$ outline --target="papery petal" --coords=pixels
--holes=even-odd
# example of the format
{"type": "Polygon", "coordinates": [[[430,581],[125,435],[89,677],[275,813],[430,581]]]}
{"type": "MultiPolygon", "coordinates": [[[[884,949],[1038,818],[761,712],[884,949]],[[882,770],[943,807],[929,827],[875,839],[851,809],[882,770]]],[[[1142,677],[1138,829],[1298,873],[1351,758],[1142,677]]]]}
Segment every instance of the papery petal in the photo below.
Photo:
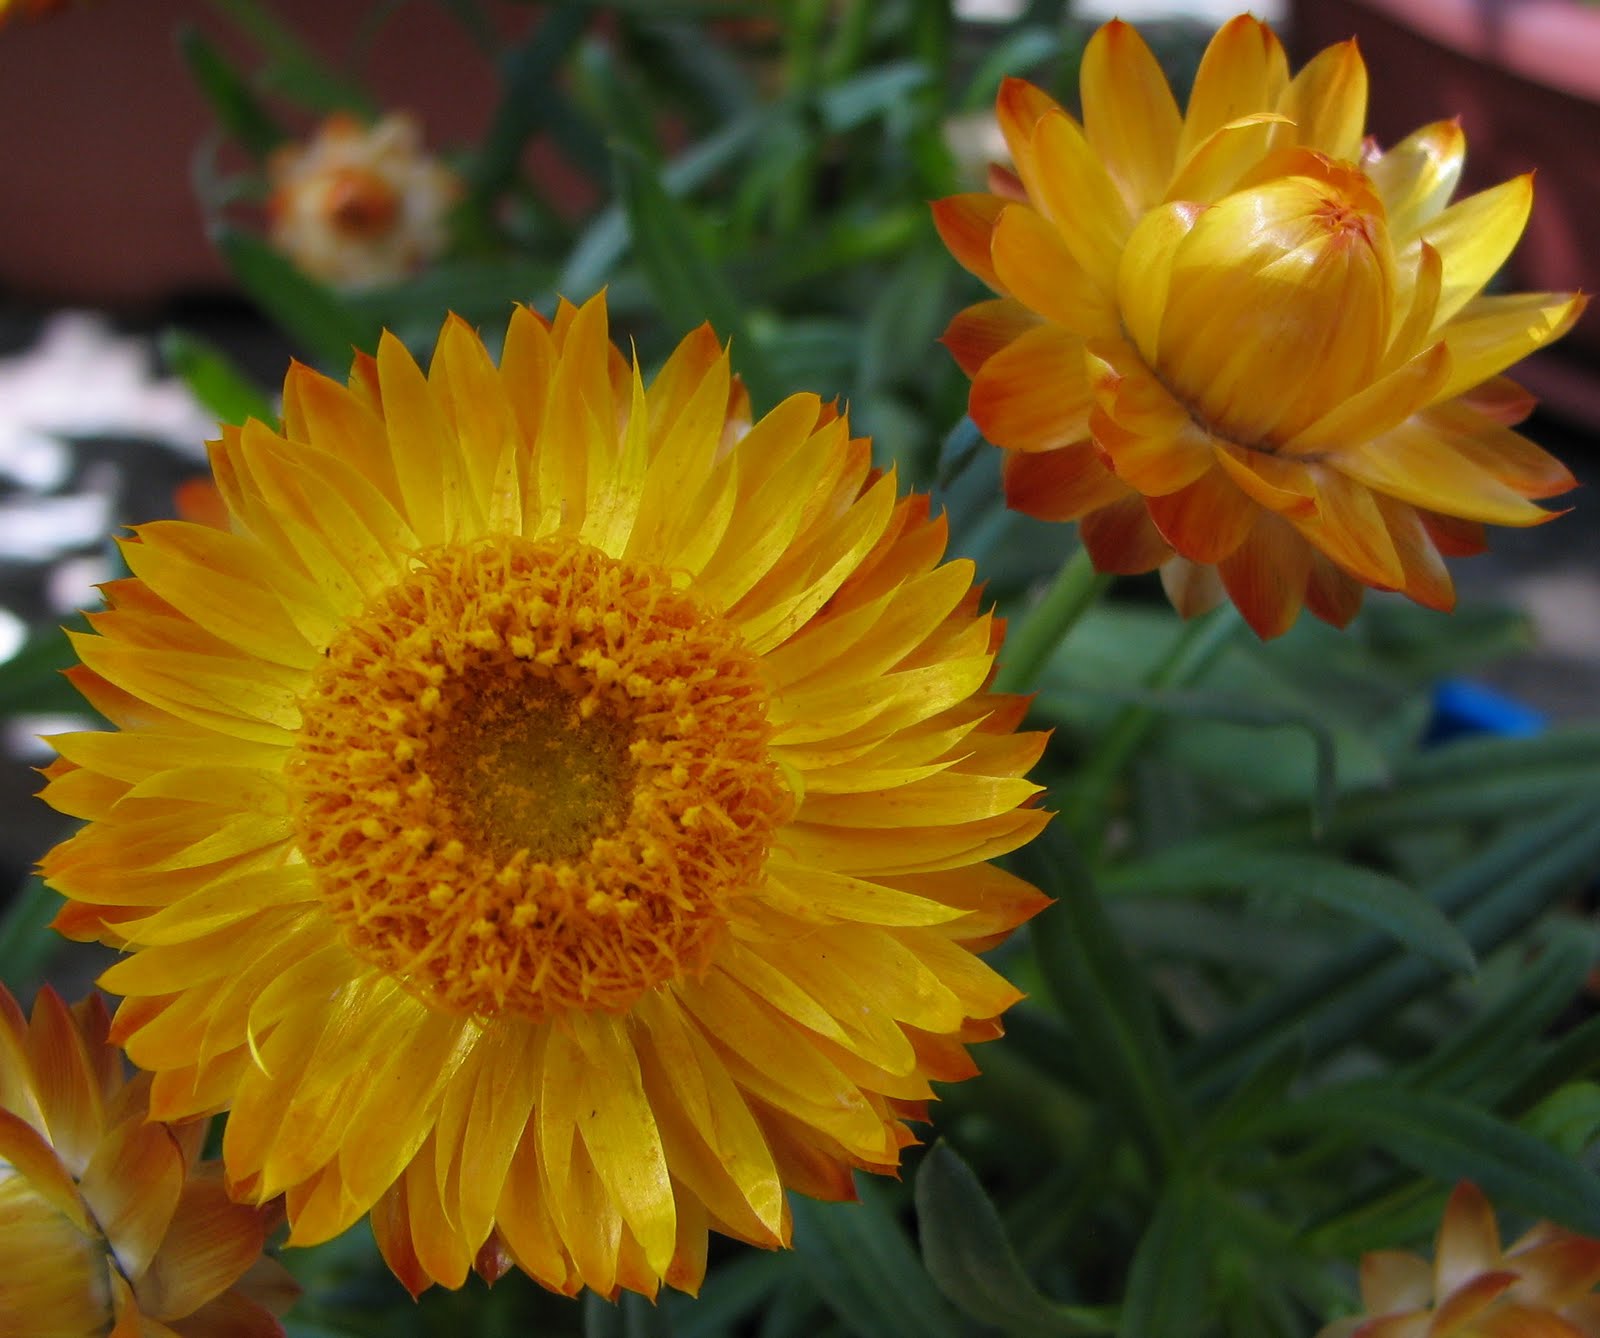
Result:
{"type": "Polygon", "coordinates": [[[1115,19],[1097,30],[1084,52],[1080,75],[1085,131],[1093,150],[1105,161],[1131,212],[1138,213],[1160,201],[1175,163],[1181,118],[1160,64],[1134,28],[1115,19]]]}

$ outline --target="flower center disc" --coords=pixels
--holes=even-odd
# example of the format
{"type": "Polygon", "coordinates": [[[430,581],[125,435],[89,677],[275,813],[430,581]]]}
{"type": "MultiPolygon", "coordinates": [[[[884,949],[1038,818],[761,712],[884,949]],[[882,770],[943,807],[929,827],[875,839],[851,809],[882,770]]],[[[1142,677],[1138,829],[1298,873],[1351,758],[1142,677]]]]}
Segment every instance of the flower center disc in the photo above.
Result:
{"type": "Polygon", "coordinates": [[[413,571],[340,631],[306,694],[290,772],[292,804],[300,848],[351,949],[437,1007],[475,1015],[510,1013],[538,1021],[565,1010],[624,1009],[644,991],[700,967],[722,934],[729,902],[759,885],[773,832],[788,814],[790,798],[768,753],[767,699],[757,662],[732,626],[673,589],[667,574],[578,545],[499,537],[421,554],[413,571]]]}

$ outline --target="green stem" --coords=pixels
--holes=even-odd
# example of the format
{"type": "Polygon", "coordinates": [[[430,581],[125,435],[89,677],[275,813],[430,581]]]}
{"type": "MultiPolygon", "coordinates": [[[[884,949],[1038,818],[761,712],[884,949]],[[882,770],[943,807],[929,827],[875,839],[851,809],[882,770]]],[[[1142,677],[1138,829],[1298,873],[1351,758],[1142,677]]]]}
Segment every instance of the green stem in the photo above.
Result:
{"type": "MultiPolygon", "coordinates": [[[[1116,782],[1161,717],[1157,707],[1147,704],[1124,706],[1078,773],[1063,803],[1063,820],[1087,857],[1097,855],[1107,806],[1116,782]]],[[[1157,692],[1194,681],[1212,664],[1238,628],[1239,620],[1232,604],[1226,604],[1185,624],[1169,650],[1147,679],[1145,689],[1157,692]]]]}
{"type": "Polygon", "coordinates": [[[1048,590],[1008,634],[996,683],[997,691],[1019,691],[1038,686],[1038,677],[1046,663],[1079,619],[1098,602],[1112,578],[1095,571],[1086,549],[1080,548],[1060,569],[1048,590]]]}

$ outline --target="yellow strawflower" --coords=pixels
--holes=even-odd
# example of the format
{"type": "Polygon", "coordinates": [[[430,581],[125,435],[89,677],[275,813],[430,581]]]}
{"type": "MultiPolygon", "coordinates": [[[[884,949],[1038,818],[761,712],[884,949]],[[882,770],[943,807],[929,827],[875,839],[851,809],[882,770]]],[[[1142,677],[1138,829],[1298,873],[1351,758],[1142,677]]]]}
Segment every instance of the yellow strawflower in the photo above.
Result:
{"type": "Polygon", "coordinates": [[[98,995],[69,1008],[51,988],[37,995],[30,1021],[4,986],[0,986],[0,1334],[17,1338],[280,1338],[284,1331],[275,1318],[297,1294],[292,1280],[262,1249],[271,1213],[229,1201],[218,1163],[200,1160],[206,1120],[170,1124],[149,1120],[149,1075],[127,1079],[120,1053],[108,1040],[109,1016],[98,995]]]}
{"type": "Polygon", "coordinates": [[[285,1194],[293,1244],[325,1241],[369,1212],[385,1258],[410,1289],[518,1266],[558,1291],[698,1287],[710,1228],[768,1247],[789,1242],[785,1188],[828,1199],[852,1195],[851,1168],[892,1171],[932,1088],[975,1072],[964,1045],[992,1036],[1017,991],[975,956],[1042,905],[1036,889],[985,862],[1029,840],[1045,822],[1026,778],[1044,736],[1014,733],[1026,703],[986,691],[1001,628],[979,609],[970,562],[941,562],[946,527],[870,465],[869,445],[814,395],[791,396],[759,421],[709,329],[688,336],[648,387],[609,342],[603,299],[543,319],[517,311],[498,368],[462,321],[447,322],[426,376],[394,338],[357,363],[348,388],[296,366],[286,380],[282,433],[254,421],[214,445],[214,470],[231,528],[169,521],[140,527],[74,678],[119,731],[62,736],[46,799],[90,824],[45,859],[46,876],[70,899],[57,926],[128,949],[103,983],[124,996],[114,1033],[153,1077],[153,1110],[162,1119],[231,1107],[223,1153],[234,1190],[258,1203],[285,1194]]]}
{"type": "Polygon", "coordinates": [[[1152,53],[1128,24],[1109,22],[1090,40],[1081,69],[1082,125],[1036,87],[1011,79],[1001,88],[996,110],[1016,168],[993,173],[993,192],[940,200],[934,216],[952,254],[1002,296],[961,311],[945,335],[952,353],[973,378],[969,410],[983,433],[1006,450],[1005,483],[1010,505],[1043,519],[1078,520],[1081,540],[1100,570],[1133,573],[1160,567],[1174,602],[1187,615],[1229,596],[1262,637],[1284,632],[1302,607],[1340,626],[1356,613],[1365,586],[1399,591],[1431,607],[1450,608],[1454,590],[1441,556],[1482,551],[1484,523],[1531,526],[1552,516],[1532,503],[1575,486],[1565,467],[1512,430],[1533,401],[1500,372],[1568,329],[1585,304],[1576,294],[1482,295],[1521,233],[1531,204],[1531,177],[1520,177],[1451,205],[1465,150],[1460,126],[1446,121],[1423,127],[1385,153],[1363,136],[1368,79],[1354,41],[1328,48],[1291,79],[1283,49],[1269,28],[1244,15],[1224,26],[1207,49],[1185,112],[1179,111],[1152,53]]]}

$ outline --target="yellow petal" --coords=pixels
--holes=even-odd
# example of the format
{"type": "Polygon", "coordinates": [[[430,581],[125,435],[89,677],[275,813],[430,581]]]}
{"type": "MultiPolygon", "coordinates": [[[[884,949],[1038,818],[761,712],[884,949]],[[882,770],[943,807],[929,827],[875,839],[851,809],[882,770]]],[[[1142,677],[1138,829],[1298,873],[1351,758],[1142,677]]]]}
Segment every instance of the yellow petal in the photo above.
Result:
{"type": "Polygon", "coordinates": [[[36,1095],[50,1141],[69,1170],[82,1175],[100,1138],[105,1115],[102,1093],[82,1034],[60,996],[52,989],[44,989],[35,1001],[28,1038],[28,1051],[35,1082],[36,1095]]]}
{"type": "Polygon", "coordinates": [[[1467,304],[1441,332],[1452,358],[1452,373],[1431,397],[1432,402],[1443,402],[1469,390],[1567,332],[1585,308],[1588,298],[1583,294],[1521,293],[1512,295],[1481,297],[1467,304]]]}
{"type": "Polygon", "coordinates": [[[851,922],[892,926],[921,926],[946,923],[961,918],[965,911],[922,896],[895,890],[880,883],[855,878],[825,870],[806,868],[776,859],[769,865],[767,883],[762,892],[762,900],[797,919],[815,923],[851,922]]]}
{"type": "Polygon", "coordinates": [[[233,1202],[227,1194],[216,1162],[206,1174],[191,1176],[184,1185],[170,1226],[146,1276],[140,1281],[138,1295],[145,1310],[164,1320],[181,1320],[231,1287],[260,1256],[265,1237],[260,1214],[252,1208],[233,1202]]]}
{"type": "Polygon", "coordinates": [[[379,344],[377,359],[386,423],[398,486],[404,503],[406,519],[422,545],[429,546],[451,540],[459,531],[467,493],[459,454],[439,406],[421,370],[398,339],[386,332],[379,344]]]}
{"type": "Polygon", "coordinates": [[[645,1254],[649,1267],[659,1275],[667,1269],[676,1247],[676,1217],[673,1192],[659,1135],[641,1079],[637,1054],[621,1020],[599,1012],[573,1020],[575,1035],[587,1065],[583,1101],[589,1109],[579,1111],[578,1128],[596,1171],[645,1254]]]}
{"type": "Polygon", "coordinates": [[[1288,457],[1316,457],[1354,442],[1375,438],[1400,424],[1425,405],[1440,397],[1440,388],[1447,384],[1452,371],[1451,350],[1443,340],[1340,404],[1278,447],[1278,454],[1288,457]]]}
{"type": "Polygon", "coordinates": [[[175,1211],[185,1182],[183,1157],[167,1125],[145,1122],[142,1110],[107,1132],[80,1181],[82,1195],[114,1251],[120,1270],[131,1280],[137,1281],[151,1264],[175,1211]]]}
{"type": "Polygon", "coordinates": [[[1177,245],[1191,230],[1199,211],[1195,205],[1179,202],[1153,209],[1142,218],[1131,236],[1120,263],[1117,284],[1117,305],[1124,328],[1148,366],[1160,366],[1160,335],[1177,245]]]}
{"type": "Polygon", "coordinates": [[[137,527],[140,543],[121,546],[131,570],[172,605],[217,636],[273,663],[306,670],[319,659],[273,590],[257,577],[264,556],[259,546],[246,537],[200,525],[168,521],[137,527]]]}
{"type": "Polygon", "coordinates": [[[1307,542],[1276,515],[1259,515],[1243,543],[1218,566],[1219,575],[1229,598],[1258,636],[1268,639],[1284,634],[1294,622],[1303,603],[1312,554],[1307,542]]]}
{"type": "Polygon", "coordinates": [[[1382,364],[1384,371],[1392,371],[1426,345],[1433,330],[1443,279],[1443,262],[1437,250],[1425,241],[1416,250],[1413,269],[1397,268],[1397,300],[1391,318],[1396,325],[1382,364]],[[1409,304],[1405,301],[1407,288],[1410,294],[1409,304]]]}
{"type": "Polygon", "coordinates": [[[92,1237],[97,1231],[76,1185],[40,1133],[8,1109],[0,1108],[0,1157],[26,1179],[31,1189],[47,1200],[83,1234],[92,1237]]]}
{"type": "Polygon", "coordinates": [[[1055,325],[1041,325],[1027,332],[988,359],[973,379],[968,409],[979,428],[991,442],[1006,448],[1033,452],[1053,450],[1086,439],[1087,415],[1092,403],[1081,336],[1055,325]]]}
{"type": "Polygon", "coordinates": [[[1033,135],[1038,122],[1048,114],[1061,112],[1060,104],[1040,89],[1024,80],[1008,77],[1002,81],[996,100],[996,114],[999,125],[1019,174],[1026,180],[1035,172],[1033,135]]]}
{"type": "Polygon", "coordinates": [[[665,1104],[680,1111],[713,1155],[717,1166],[724,1171],[759,1224],[774,1236],[781,1235],[785,1218],[783,1187],[762,1133],[720,1058],[694,1024],[685,1017],[675,999],[665,997],[649,1000],[639,1013],[650,1034],[650,1046],[640,1052],[657,1061],[661,1084],[672,1098],[665,1104]]]}
{"type": "Polygon", "coordinates": [[[1413,252],[1425,241],[1439,251],[1443,267],[1441,290],[1433,327],[1436,332],[1472,299],[1501,267],[1522,234],[1532,203],[1532,174],[1520,176],[1457,202],[1426,224],[1397,256],[1398,267],[1404,271],[1414,263],[1413,252]]]}
{"type": "Polygon", "coordinates": [[[991,288],[1003,295],[1006,291],[990,258],[990,239],[994,224],[1007,202],[998,196],[985,193],[968,193],[943,198],[932,203],[933,220],[941,238],[956,260],[991,288]]]}
{"type": "MultiPolygon", "coordinates": [[[[501,1199],[516,1149],[527,1126],[538,1087],[546,1029],[510,1023],[486,1029],[474,1052],[478,1078],[467,1094],[470,1104],[453,1147],[448,1141],[444,1114],[437,1135],[458,1183],[457,1196],[460,1228],[469,1241],[486,1237],[501,1199]]],[[[458,1083],[445,1095],[446,1109],[455,1093],[458,1083]]]]}
{"type": "Polygon", "coordinates": [[[1015,300],[1002,298],[974,304],[955,314],[940,339],[962,370],[970,377],[993,355],[1038,323],[1038,317],[1015,300]]]}
{"type": "Polygon", "coordinates": [[[1229,193],[1254,169],[1259,167],[1274,138],[1282,133],[1277,127],[1290,125],[1287,118],[1276,112],[1257,112],[1224,123],[1198,144],[1184,159],[1165,194],[1168,201],[1210,203],[1229,193]]]}
{"type": "Polygon", "coordinates": [[[1463,454],[1460,443],[1472,441],[1475,434],[1444,423],[1424,412],[1379,438],[1346,447],[1331,462],[1342,472],[1376,490],[1414,505],[1465,519],[1517,526],[1538,525],[1553,515],[1534,505],[1463,454]]]}
{"type": "Polygon", "coordinates": [[[442,328],[429,374],[429,383],[459,445],[463,483],[471,499],[471,510],[492,531],[510,531],[522,520],[523,504],[517,458],[522,449],[521,433],[499,371],[495,368],[475,330],[453,314],[442,328]]]}
{"type": "Polygon", "coordinates": [[[1163,495],[1188,485],[1212,468],[1215,442],[1149,370],[1126,341],[1098,341],[1088,353],[1092,381],[1099,406],[1091,417],[1091,430],[1110,467],[1133,488],[1146,495],[1163,495]]]}
{"type": "Polygon", "coordinates": [[[1287,57],[1277,37],[1267,25],[1245,13],[1230,20],[1212,38],[1202,58],[1191,91],[1176,153],[1180,164],[1225,125],[1255,113],[1273,110],[1289,80],[1287,57]]]}
{"type": "Polygon", "coordinates": [[[1448,120],[1420,127],[1369,164],[1366,169],[1384,202],[1392,235],[1400,244],[1443,211],[1459,182],[1465,155],[1465,138],[1458,121],[1448,120]]]}
{"type": "MultiPolygon", "coordinates": [[[[1145,499],[1151,519],[1164,538],[1180,554],[1193,563],[1214,564],[1229,556],[1246,539],[1259,505],[1236,485],[1223,468],[1213,468],[1185,487],[1167,495],[1145,499]]],[[[1193,604],[1196,595],[1184,594],[1185,602],[1193,604]]]]}
{"type": "Polygon", "coordinates": [[[1089,282],[1107,296],[1114,291],[1118,262],[1133,221],[1118,190],[1077,123],[1062,111],[1044,116],[1035,127],[1033,140],[1034,170],[1022,176],[1031,200],[1056,226],[1089,282]]]}
{"type": "Polygon", "coordinates": [[[1080,76],[1085,132],[1096,153],[1104,160],[1130,211],[1137,215],[1161,200],[1174,166],[1182,121],[1161,66],[1134,27],[1115,19],[1097,30],[1083,55],[1080,76]]]}
{"type": "Polygon", "coordinates": [[[1314,464],[1309,468],[1316,484],[1317,511],[1313,517],[1291,517],[1293,524],[1320,550],[1365,583],[1383,589],[1399,589],[1403,584],[1403,567],[1372,491],[1360,480],[1337,469],[1314,464]]]}
{"type": "Polygon", "coordinates": [[[1366,122],[1368,82],[1366,68],[1353,39],[1325,48],[1294,77],[1280,98],[1276,109],[1295,123],[1292,142],[1310,147],[1338,160],[1353,161],[1359,158],[1366,122]]]}
{"type": "Polygon", "coordinates": [[[991,238],[991,253],[995,269],[1010,295],[1038,314],[1084,337],[1115,333],[1116,315],[1101,289],[1087,278],[1059,230],[1039,213],[1026,205],[1012,204],[999,214],[991,238]]]}

